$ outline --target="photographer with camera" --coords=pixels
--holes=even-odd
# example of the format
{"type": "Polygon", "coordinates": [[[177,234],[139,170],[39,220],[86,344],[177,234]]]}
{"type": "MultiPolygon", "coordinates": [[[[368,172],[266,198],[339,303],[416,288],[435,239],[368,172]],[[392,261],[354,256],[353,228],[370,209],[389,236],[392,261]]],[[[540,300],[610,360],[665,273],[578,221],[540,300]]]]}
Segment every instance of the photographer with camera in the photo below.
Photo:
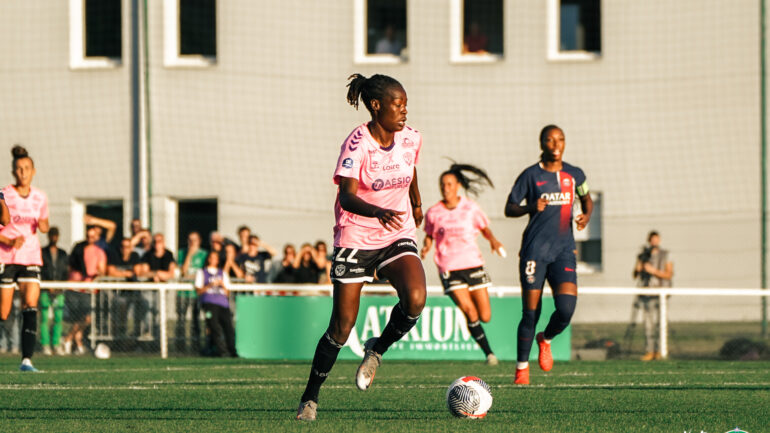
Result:
{"type": "MultiPolygon", "coordinates": [[[[652,288],[671,287],[673,272],[673,264],[670,260],[668,251],[660,248],[660,235],[655,231],[651,231],[648,236],[648,242],[637,257],[633,273],[639,287],[648,287],[652,288]]],[[[640,294],[634,302],[634,309],[641,309],[645,328],[646,353],[640,360],[647,361],[660,359],[659,344],[660,298],[656,295],[649,296],[640,294]]]]}

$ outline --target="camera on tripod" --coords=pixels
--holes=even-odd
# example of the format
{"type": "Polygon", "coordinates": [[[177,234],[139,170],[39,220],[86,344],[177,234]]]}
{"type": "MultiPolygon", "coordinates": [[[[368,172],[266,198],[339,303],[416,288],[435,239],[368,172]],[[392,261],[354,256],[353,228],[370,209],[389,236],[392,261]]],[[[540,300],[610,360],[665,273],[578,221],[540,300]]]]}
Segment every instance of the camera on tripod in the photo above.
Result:
{"type": "Polygon", "coordinates": [[[639,262],[643,265],[642,269],[639,273],[640,282],[643,287],[648,287],[650,282],[651,274],[644,270],[644,264],[651,263],[651,259],[653,247],[647,245],[638,256],[639,262]]]}

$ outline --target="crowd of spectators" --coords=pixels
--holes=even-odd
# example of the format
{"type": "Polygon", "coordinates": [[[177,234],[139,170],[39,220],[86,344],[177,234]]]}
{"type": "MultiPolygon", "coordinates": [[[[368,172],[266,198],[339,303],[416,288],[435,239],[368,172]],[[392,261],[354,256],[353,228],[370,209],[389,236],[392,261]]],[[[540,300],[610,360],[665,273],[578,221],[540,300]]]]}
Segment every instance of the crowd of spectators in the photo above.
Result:
{"type": "MultiPolygon", "coordinates": [[[[59,230],[53,226],[48,234],[49,244],[43,248],[42,280],[165,282],[174,281],[191,283],[190,290],[177,291],[175,297],[176,323],[174,337],[176,351],[225,356],[234,355],[232,327],[227,325],[232,310],[224,307],[220,292],[211,292],[212,285],[197,287],[203,274],[209,281],[216,272],[209,266],[213,263],[228,282],[258,283],[326,284],[330,282],[329,275],[331,260],[327,246],[323,241],[303,244],[298,251],[292,243],[284,245],[281,258],[277,250],[262,240],[246,226],[238,227],[236,243],[216,230],[208,234],[208,245],[204,246],[202,233],[190,231],[176,254],[170,250],[162,233],[153,233],[137,220],[130,222],[131,235],[121,238],[117,248],[112,247],[117,227],[113,221],[85,215],[86,239],[75,244],[69,254],[58,246],[59,230]],[[224,308],[213,307],[207,300],[215,299],[224,308]],[[205,315],[206,330],[200,328],[205,315]],[[216,255],[216,260],[209,260],[210,255],[216,255]]],[[[43,290],[41,294],[41,346],[44,354],[82,354],[88,351],[86,330],[92,325],[92,298],[90,290],[43,290]],[[65,322],[69,325],[64,336],[65,322]]],[[[99,293],[95,306],[108,310],[110,339],[114,342],[130,341],[136,350],[140,350],[140,343],[157,341],[157,291],[122,290],[99,293]]],[[[0,335],[11,335],[13,331],[4,326],[0,335]]],[[[221,284],[218,289],[229,295],[229,288],[221,284]]]]}

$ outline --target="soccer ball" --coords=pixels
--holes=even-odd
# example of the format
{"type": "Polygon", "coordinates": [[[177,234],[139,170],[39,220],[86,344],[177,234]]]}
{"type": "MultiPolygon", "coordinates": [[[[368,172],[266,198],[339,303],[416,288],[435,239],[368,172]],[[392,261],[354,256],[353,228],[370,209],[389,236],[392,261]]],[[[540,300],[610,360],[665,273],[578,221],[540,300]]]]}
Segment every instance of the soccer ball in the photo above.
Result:
{"type": "Polygon", "coordinates": [[[108,346],[104,343],[99,343],[96,347],[94,351],[94,356],[99,359],[109,359],[111,355],[111,352],[109,346],[108,346]]]}
{"type": "Polygon", "coordinates": [[[464,376],[454,381],[449,387],[446,395],[447,405],[451,414],[457,417],[475,419],[485,417],[492,404],[493,400],[489,386],[480,378],[472,376],[464,376]]]}

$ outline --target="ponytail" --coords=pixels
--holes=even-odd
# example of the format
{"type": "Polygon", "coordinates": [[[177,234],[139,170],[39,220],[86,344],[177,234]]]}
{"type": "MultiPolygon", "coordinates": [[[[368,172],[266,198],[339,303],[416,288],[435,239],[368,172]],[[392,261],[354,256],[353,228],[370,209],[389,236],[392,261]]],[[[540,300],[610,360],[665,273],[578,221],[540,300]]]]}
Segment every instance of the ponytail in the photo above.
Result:
{"type": "Polygon", "coordinates": [[[483,189],[485,184],[491,187],[494,187],[493,183],[487,174],[485,170],[468,164],[459,164],[453,162],[449,169],[441,174],[440,178],[442,178],[446,175],[454,175],[460,184],[470,195],[477,196],[483,189]]]}
{"type": "Polygon", "coordinates": [[[12,170],[15,170],[16,166],[16,162],[21,159],[28,158],[32,161],[32,160],[27,151],[23,146],[17,144],[13,146],[11,151],[12,157],[12,170]]]}
{"type": "Polygon", "coordinates": [[[375,74],[368,78],[361,74],[356,73],[348,77],[349,83],[347,84],[348,90],[346,98],[348,103],[352,106],[358,109],[359,105],[359,100],[363,102],[368,111],[372,114],[371,101],[376,100],[382,101],[388,92],[390,88],[397,86],[403,88],[399,82],[393,78],[385,75],[375,74]]]}

